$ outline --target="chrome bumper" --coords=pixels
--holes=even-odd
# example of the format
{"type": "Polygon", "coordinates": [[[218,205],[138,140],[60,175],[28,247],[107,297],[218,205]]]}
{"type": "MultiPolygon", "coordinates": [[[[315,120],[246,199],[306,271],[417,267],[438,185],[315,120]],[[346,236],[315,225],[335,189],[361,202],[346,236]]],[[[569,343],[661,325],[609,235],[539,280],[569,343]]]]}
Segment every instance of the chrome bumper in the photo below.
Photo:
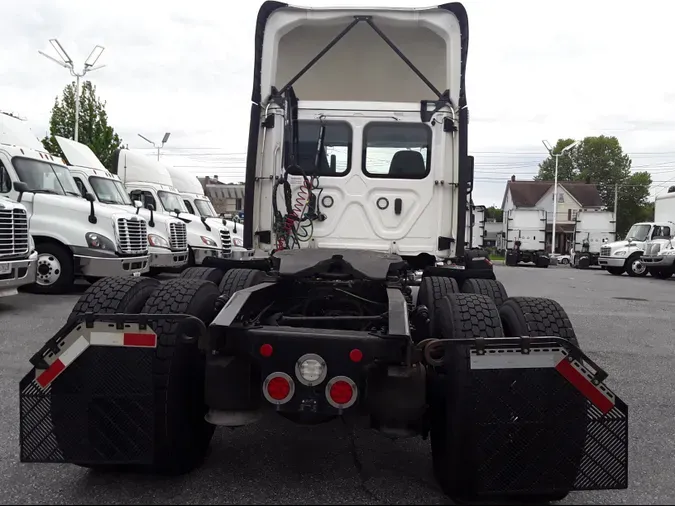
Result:
{"type": "Polygon", "coordinates": [[[602,257],[602,256],[598,258],[598,263],[600,266],[611,267],[624,267],[627,257],[602,257]]]}
{"type": "Polygon", "coordinates": [[[18,287],[35,283],[36,278],[37,262],[38,253],[35,251],[25,259],[4,261],[0,259],[0,297],[6,296],[15,295],[18,287]]]}
{"type": "Polygon", "coordinates": [[[161,248],[149,247],[150,263],[150,267],[155,268],[176,268],[184,266],[188,261],[188,250],[182,251],[173,251],[161,248]]]}
{"type": "Polygon", "coordinates": [[[150,264],[149,259],[149,255],[132,257],[99,257],[75,255],[75,258],[79,263],[80,270],[82,275],[94,277],[127,276],[136,276],[149,271],[150,264]]]}
{"type": "Polygon", "coordinates": [[[642,262],[646,267],[671,268],[675,262],[675,255],[669,255],[667,256],[642,256],[641,259],[642,262]]]}
{"type": "Polygon", "coordinates": [[[231,258],[231,253],[215,248],[192,248],[196,265],[201,265],[205,259],[210,257],[217,258],[231,258]]]}

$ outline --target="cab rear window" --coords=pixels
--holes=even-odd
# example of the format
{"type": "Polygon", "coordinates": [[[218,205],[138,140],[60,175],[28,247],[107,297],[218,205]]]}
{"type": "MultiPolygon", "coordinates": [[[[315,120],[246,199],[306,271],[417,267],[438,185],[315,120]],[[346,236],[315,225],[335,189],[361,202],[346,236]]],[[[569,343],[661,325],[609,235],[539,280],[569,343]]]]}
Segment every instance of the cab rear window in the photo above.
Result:
{"type": "MultiPolygon", "coordinates": [[[[317,150],[320,132],[321,122],[317,120],[298,120],[298,158],[297,163],[302,171],[288,163],[288,172],[293,175],[301,175],[303,171],[306,175],[331,176],[344,176],[351,170],[352,140],[352,129],[349,123],[342,121],[325,121],[326,129],[324,143],[324,148],[319,155],[318,172],[316,165],[317,150]]],[[[286,149],[290,152],[292,144],[288,141],[286,149]]]]}
{"type": "Polygon", "coordinates": [[[432,137],[431,129],[425,124],[421,123],[370,123],[364,128],[363,141],[362,170],[367,176],[375,178],[418,179],[424,179],[430,172],[431,143],[432,137]]]}

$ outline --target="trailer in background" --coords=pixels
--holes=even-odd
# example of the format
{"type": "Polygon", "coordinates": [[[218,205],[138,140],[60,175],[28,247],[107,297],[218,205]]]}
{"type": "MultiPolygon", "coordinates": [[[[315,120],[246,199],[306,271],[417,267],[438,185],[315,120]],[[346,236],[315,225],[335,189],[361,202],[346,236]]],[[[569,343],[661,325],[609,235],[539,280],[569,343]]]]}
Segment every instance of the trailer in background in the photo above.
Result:
{"type": "Polygon", "coordinates": [[[545,240],[546,234],[547,211],[540,209],[512,209],[504,213],[503,230],[506,253],[505,264],[513,267],[519,263],[533,263],[538,267],[547,268],[550,263],[550,258],[545,248],[546,244],[545,240]]]}
{"type": "Polygon", "coordinates": [[[579,210],[577,216],[574,231],[574,240],[573,247],[570,253],[571,257],[570,266],[583,269],[593,266],[598,266],[602,246],[616,241],[616,220],[613,212],[605,211],[579,210]]]}

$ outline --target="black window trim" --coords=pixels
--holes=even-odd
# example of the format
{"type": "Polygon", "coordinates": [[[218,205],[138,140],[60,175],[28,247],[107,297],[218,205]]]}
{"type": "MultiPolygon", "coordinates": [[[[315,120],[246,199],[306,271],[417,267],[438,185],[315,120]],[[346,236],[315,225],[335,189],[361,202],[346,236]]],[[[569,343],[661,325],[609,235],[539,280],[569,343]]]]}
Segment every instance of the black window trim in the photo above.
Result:
{"type": "MultiPolygon", "coordinates": [[[[319,177],[345,177],[351,172],[352,166],[353,147],[354,139],[354,130],[351,124],[345,120],[339,120],[327,119],[323,121],[325,125],[344,125],[348,128],[350,141],[347,147],[347,167],[344,172],[328,175],[323,175],[319,174],[319,177]]],[[[298,123],[309,123],[321,125],[321,120],[317,119],[298,119],[298,123]]],[[[289,167],[287,169],[289,175],[298,176],[302,175],[301,171],[296,171],[289,167]]],[[[285,139],[285,148],[291,148],[291,139],[285,139]]],[[[312,175],[308,174],[306,175],[309,177],[312,175]]],[[[315,139],[316,142],[319,139],[315,139]]]]}
{"type": "Polygon", "coordinates": [[[8,180],[9,184],[9,188],[6,192],[1,190],[3,189],[0,186],[0,193],[4,194],[8,194],[12,192],[13,188],[13,184],[12,179],[9,173],[2,160],[0,160],[0,172],[4,172],[8,180]]]}
{"type": "Polygon", "coordinates": [[[376,179],[390,179],[409,180],[413,181],[426,179],[431,172],[431,164],[433,133],[431,128],[425,123],[411,121],[403,122],[374,121],[366,124],[363,129],[362,134],[362,153],[361,168],[362,172],[366,177],[376,179]],[[366,167],[367,159],[366,155],[368,146],[367,141],[368,132],[372,128],[381,127],[383,126],[396,128],[423,127],[427,132],[427,154],[425,162],[425,173],[417,177],[410,177],[392,176],[388,173],[382,174],[373,174],[368,172],[366,167]]]}

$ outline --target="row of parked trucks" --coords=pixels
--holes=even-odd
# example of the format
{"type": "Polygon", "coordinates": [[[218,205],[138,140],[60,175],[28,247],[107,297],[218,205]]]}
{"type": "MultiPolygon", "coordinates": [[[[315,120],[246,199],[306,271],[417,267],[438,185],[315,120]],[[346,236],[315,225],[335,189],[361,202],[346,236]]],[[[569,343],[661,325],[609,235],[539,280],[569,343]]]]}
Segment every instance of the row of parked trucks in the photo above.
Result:
{"type": "Polygon", "coordinates": [[[124,149],[116,151],[112,172],[106,169],[86,145],[56,136],[66,160],[61,160],[48,153],[24,121],[10,114],[0,113],[0,296],[13,295],[21,285],[36,293],[62,293],[70,289],[76,278],[84,278],[91,282],[106,276],[134,276],[182,269],[187,266],[201,265],[206,257],[232,258],[244,251],[241,235],[230,232],[230,226],[236,229],[237,225],[218,217],[196,176],[166,166],[137,153],[124,149]]]}

